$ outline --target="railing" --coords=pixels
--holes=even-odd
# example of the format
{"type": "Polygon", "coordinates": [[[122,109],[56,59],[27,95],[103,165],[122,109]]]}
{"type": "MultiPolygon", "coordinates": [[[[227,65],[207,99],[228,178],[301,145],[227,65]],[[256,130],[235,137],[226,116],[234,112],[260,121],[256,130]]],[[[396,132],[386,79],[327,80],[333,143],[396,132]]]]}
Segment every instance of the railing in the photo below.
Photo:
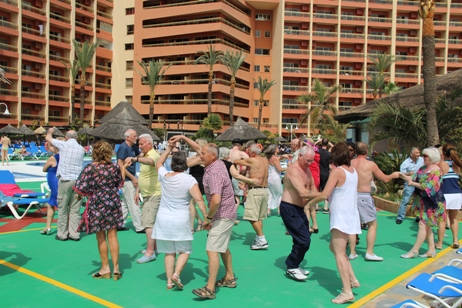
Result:
{"type": "Polygon", "coordinates": [[[16,30],[18,29],[18,26],[17,25],[5,20],[0,20],[0,26],[16,30]]]}
{"type": "Polygon", "coordinates": [[[15,6],[17,6],[17,1],[15,0],[0,0],[0,2],[8,4],[15,6]]]}
{"type": "Polygon", "coordinates": [[[77,21],[75,21],[76,25],[80,27],[88,30],[93,31],[93,26],[77,21]]]}
{"type": "Polygon", "coordinates": [[[28,55],[37,57],[41,58],[45,58],[45,54],[44,52],[40,52],[36,51],[26,48],[22,48],[22,54],[24,55],[28,55]]]}
{"type": "Polygon", "coordinates": [[[448,62],[458,62],[456,63],[462,62],[462,59],[460,58],[448,57],[448,62]]]}
{"type": "Polygon", "coordinates": [[[361,22],[365,21],[365,16],[361,16],[347,15],[341,15],[341,19],[344,20],[361,21],[361,22]]]}
{"type": "Polygon", "coordinates": [[[384,4],[392,4],[392,1],[394,0],[370,0],[371,3],[384,4]]]}
{"type": "MultiPolygon", "coordinates": [[[[208,104],[208,100],[206,99],[176,99],[178,100],[170,99],[162,99],[158,101],[158,104],[168,104],[179,105],[177,104],[184,105],[199,105],[208,104]]],[[[226,100],[212,99],[212,104],[215,105],[222,105],[229,106],[229,100],[226,100]]],[[[234,106],[237,107],[245,107],[245,108],[249,107],[249,105],[245,103],[234,102],[234,106]]],[[[142,100],[141,103],[144,104],[149,104],[149,100],[142,100]]],[[[177,120],[173,121],[176,125],[177,121],[177,120]]]]}
{"type": "MultiPolygon", "coordinates": [[[[159,82],[159,84],[170,85],[191,84],[207,84],[209,83],[209,79],[189,79],[187,80],[163,80],[159,82]]],[[[223,79],[214,78],[213,81],[214,84],[222,84],[227,86],[231,86],[231,82],[227,80],[223,79]]],[[[242,85],[236,83],[235,86],[236,88],[249,89],[249,86],[242,85]]]]}
{"type": "Polygon", "coordinates": [[[392,19],[391,18],[375,17],[369,17],[368,20],[369,22],[386,23],[391,23],[392,21],[392,19]]]}
{"type": "Polygon", "coordinates": [[[309,71],[309,69],[308,68],[292,67],[284,67],[283,70],[283,72],[294,73],[308,73],[309,71]]]}
{"type": "Polygon", "coordinates": [[[61,15],[56,14],[52,12],[50,12],[50,18],[56,20],[65,22],[70,23],[70,19],[61,15]]]}
{"type": "Polygon", "coordinates": [[[408,56],[400,55],[396,55],[395,58],[397,62],[402,61],[418,61],[420,60],[419,56],[408,56]]]}
{"type": "Polygon", "coordinates": [[[417,7],[419,5],[420,1],[406,1],[398,0],[397,3],[399,5],[404,5],[413,6],[417,7]]]}
{"type": "Polygon", "coordinates": [[[307,105],[305,104],[298,103],[294,104],[282,104],[282,109],[301,109],[305,110],[307,109],[307,105]]]}
{"type": "Polygon", "coordinates": [[[358,58],[364,58],[364,53],[347,52],[340,52],[340,57],[358,58]]]}
{"type": "Polygon", "coordinates": [[[446,8],[447,7],[447,3],[440,3],[435,1],[436,8],[437,7],[442,7],[446,8]]]}
{"type": "Polygon", "coordinates": [[[314,31],[312,32],[313,36],[330,37],[335,37],[336,39],[337,35],[337,32],[330,32],[318,31],[314,31]]]}
{"type": "Polygon", "coordinates": [[[309,87],[307,86],[288,85],[283,85],[283,90],[288,91],[300,91],[307,92],[309,91],[309,87]]]}
{"type": "Polygon", "coordinates": [[[349,94],[362,94],[364,91],[364,89],[360,88],[343,88],[342,91],[342,93],[349,94]]]}
{"type": "Polygon", "coordinates": [[[250,14],[240,9],[226,0],[219,0],[221,1],[213,0],[199,0],[195,1],[188,1],[165,4],[153,5],[144,7],[144,9],[158,8],[169,7],[181,6],[192,5],[200,4],[217,2],[221,2],[225,3],[229,6],[242,13],[248,16],[250,16],[250,14]]]}
{"type": "Polygon", "coordinates": [[[366,0],[344,0],[342,1],[349,2],[357,2],[362,3],[366,2],[366,0]]]}
{"type": "Polygon", "coordinates": [[[172,22],[155,24],[151,25],[146,25],[142,27],[145,28],[167,27],[171,26],[188,25],[197,24],[201,24],[216,23],[221,22],[249,35],[250,31],[245,27],[240,27],[237,25],[223,18],[219,17],[214,17],[212,18],[208,18],[200,19],[185,21],[172,22]]]}
{"type": "Polygon", "coordinates": [[[318,13],[314,13],[313,16],[314,18],[329,19],[338,19],[338,15],[336,14],[330,14],[318,13]]]}
{"type": "Polygon", "coordinates": [[[364,72],[363,71],[347,70],[339,70],[339,75],[344,76],[363,76],[364,74],[364,72]]]}
{"type": "Polygon", "coordinates": [[[391,36],[385,35],[368,35],[368,39],[371,40],[381,40],[379,41],[391,40],[391,36]]]}
{"type": "Polygon", "coordinates": [[[50,39],[58,42],[62,42],[68,44],[70,44],[70,40],[67,38],[61,37],[63,36],[58,36],[53,34],[49,34],[50,39]]]}
{"type": "Polygon", "coordinates": [[[450,21],[449,24],[451,27],[462,27],[462,22],[460,22],[450,21]]]}
{"type": "Polygon", "coordinates": [[[95,100],[95,104],[96,106],[111,107],[111,103],[109,102],[99,100],[95,100]]]}
{"type": "Polygon", "coordinates": [[[440,44],[445,44],[446,40],[443,38],[435,38],[435,43],[440,44]]]}
{"type": "Polygon", "coordinates": [[[292,35],[308,36],[310,35],[310,31],[308,30],[299,30],[285,29],[283,34],[292,35]]]}
{"type": "Polygon", "coordinates": [[[313,55],[323,56],[330,57],[337,57],[337,54],[339,54],[335,51],[331,51],[317,50],[313,50],[313,55]]]}
{"type": "Polygon", "coordinates": [[[362,40],[366,37],[365,36],[364,34],[348,33],[342,33],[341,31],[340,36],[341,38],[358,39],[362,40]]]}
{"type": "Polygon", "coordinates": [[[95,87],[98,88],[111,89],[111,85],[109,84],[95,82],[95,87]]]}
{"type": "Polygon", "coordinates": [[[457,3],[451,2],[450,7],[453,8],[462,8],[462,3],[457,3]]]}
{"type": "Polygon", "coordinates": [[[69,97],[58,95],[48,95],[49,100],[63,102],[67,102],[69,101],[69,97]]]}
{"type": "Polygon", "coordinates": [[[284,53],[287,54],[301,54],[308,55],[309,53],[309,51],[305,49],[298,49],[284,48],[284,53]]]}
{"type": "Polygon", "coordinates": [[[44,35],[43,31],[41,32],[38,30],[33,29],[28,27],[22,26],[22,32],[25,33],[31,34],[33,35],[42,36],[44,35]]]}
{"type": "Polygon", "coordinates": [[[284,14],[286,16],[304,17],[310,17],[310,13],[306,12],[292,11],[286,10],[284,14]]]}
{"type": "Polygon", "coordinates": [[[69,59],[64,57],[51,54],[49,56],[50,60],[59,61],[69,62],[69,59]]]}
{"type": "Polygon", "coordinates": [[[48,116],[48,120],[50,121],[59,122],[66,122],[66,123],[68,122],[68,118],[63,116],[48,116]]]}
{"type": "Polygon", "coordinates": [[[27,3],[21,3],[22,8],[25,10],[33,12],[38,14],[45,15],[46,11],[43,9],[41,9],[34,7],[31,5],[27,3]]]}
{"type": "Polygon", "coordinates": [[[18,70],[16,67],[4,66],[1,67],[6,71],[4,72],[8,73],[17,74],[18,70]]]}
{"type": "Polygon", "coordinates": [[[0,43],[0,50],[14,51],[17,52],[18,50],[19,49],[15,46],[8,44],[0,43]]]}
{"type": "Polygon", "coordinates": [[[75,4],[77,8],[93,13],[94,12],[93,8],[90,7],[77,2],[75,4]]]}
{"type": "Polygon", "coordinates": [[[108,13],[97,10],[97,15],[100,16],[107,18],[112,20],[113,19],[112,15],[108,14],[108,13]]]}
{"type": "Polygon", "coordinates": [[[18,92],[16,90],[0,88],[0,96],[17,96],[18,92]]]}
{"type": "Polygon", "coordinates": [[[415,73],[409,73],[399,72],[395,72],[395,78],[418,78],[419,74],[415,73]]]}
{"type": "Polygon", "coordinates": [[[111,68],[104,66],[100,65],[96,65],[96,70],[104,71],[109,72],[111,72],[111,68]]]}
{"type": "Polygon", "coordinates": [[[51,80],[63,82],[69,82],[69,77],[62,76],[50,74],[49,77],[50,81],[51,80]]]}
{"type": "Polygon", "coordinates": [[[45,74],[37,72],[36,72],[29,70],[22,69],[21,71],[23,76],[28,76],[38,78],[45,78],[45,74]]]}
{"type": "Polygon", "coordinates": [[[399,24],[414,24],[418,25],[420,24],[420,20],[418,19],[401,19],[399,18],[395,21],[399,24]]]}
{"type": "Polygon", "coordinates": [[[443,57],[435,57],[435,61],[438,62],[444,62],[445,60],[445,58],[443,57]]]}
{"type": "Polygon", "coordinates": [[[399,36],[396,36],[396,41],[413,42],[419,42],[420,38],[418,37],[399,36]]]}
{"type": "Polygon", "coordinates": [[[333,69],[316,68],[314,68],[311,70],[313,74],[331,74],[335,75],[337,74],[337,70],[333,69]]]}
{"type": "Polygon", "coordinates": [[[181,42],[171,42],[163,43],[147,44],[143,44],[142,47],[157,47],[176,46],[191,45],[204,44],[208,45],[213,44],[222,44],[242,51],[246,53],[249,53],[250,51],[243,48],[220,38],[216,38],[214,39],[200,40],[181,42]]]}
{"type": "Polygon", "coordinates": [[[34,98],[39,99],[45,99],[45,96],[42,94],[31,92],[26,91],[22,91],[21,93],[22,97],[34,98]]]}
{"type": "Polygon", "coordinates": [[[60,2],[66,3],[67,4],[71,4],[71,0],[57,0],[60,2]]]}
{"type": "MultiPolygon", "coordinates": [[[[459,44],[459,39],[448,39],[448,44],[459,44]]],[[[436,42],[436,39],[435,40],[436,42]]]]}

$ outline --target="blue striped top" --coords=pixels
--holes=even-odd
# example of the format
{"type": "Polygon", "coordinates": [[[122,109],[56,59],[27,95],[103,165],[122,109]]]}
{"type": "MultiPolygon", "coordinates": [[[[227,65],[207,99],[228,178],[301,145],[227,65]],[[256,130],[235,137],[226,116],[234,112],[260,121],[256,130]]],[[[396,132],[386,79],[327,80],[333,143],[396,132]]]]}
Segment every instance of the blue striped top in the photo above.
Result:
{"type": "Polygon", "coordinates": [[[444,194],[447,194],[462,193],[462,191],[458,184],[459,175],[455,173],[452,167],[453,165],[453,161],[451,160],[446,160],[449,166],[449,171],[441,178],[443,178],[443,182],[441,188],[444,194]]]}

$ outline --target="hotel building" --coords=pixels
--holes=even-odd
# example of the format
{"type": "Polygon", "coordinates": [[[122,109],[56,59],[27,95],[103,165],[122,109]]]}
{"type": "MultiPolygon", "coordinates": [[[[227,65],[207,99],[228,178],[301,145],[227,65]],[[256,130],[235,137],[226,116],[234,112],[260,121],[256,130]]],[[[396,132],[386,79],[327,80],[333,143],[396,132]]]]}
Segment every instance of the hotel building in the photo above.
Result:
{"type": "MultiPolygon", "coordinates": [[[[0,125],[11,124],[15,126],[21,124],[34,125],[68,126],[70,107],[70,83],[69,74],[61,61],[68,63],[74,61],[75,55],[72,39],[79,41],[98,41],[98,47],[93,61],[86,72],[87,81],[85,89],[84,120],[91,124],[111,110],[111,91],[113,47],[112,30],[113,22],[112,13],[114,5],[113,0],[30,0],[26,1],[0,0],[0,67],[6,71],[6,77],[12,81],[11,85],[0,83],[0,101],[8,106],[10,116],[0,115],[0,125]]],[[[77,77],[75,84],[76,99],[75,114],[80,115],[80,82],[77,77]]],[[[4,106],[0,106],[0,114],[2,114],[4,106]]]]}
{"type": "MultiPolygon", "coordinates": [[[[365,80],[370,74],[370,56],[382,53],[396,56],[397,61],[387,71],[388,80],[404,88],[421,83],[421,22],[416,14],[420,1],[370,0],[136,0],[115,1],[101,0],[31,0],[27,5],[24,1],[0,0],[0,64],[13,82],[12,86],[1,85],[0,101],[7,103],[13,116],[8,119],[0,118],[0,124],[22,122],[27,124],[38,116],[52,125],[67,124],[69,112],[69,85],[68,74],[59,60],[71,60],[75,57],[70,39],[75,36],[79,40],[98,39],[99,46],[93,65],[88,71],[87,100],[85,107],[86,121],[99,118],[109,110],[109,102],[113,105],[125,99],[131,102],[137,110],[147,118],[149,110],[149,88],[141,83],[137,61],[161,60],[170,66],[155,91],[154,126],[180,131],[197,131],[207,113],[208,67],[193,63],[211,43],[218,50],[243,51],[247,56],[236,77],[234,120],[239,116],[251,123],[257,123],[259,91],[254,87],[254,80],[260,76],[277,82],[265,96],[261,129],[287,136],[291,130],[299,134],[309,132],[307,123],[301,123],[300,119],[309,107],[299,103],[296,97],[309,92],[315,79],[320,79],[327,85],[341,85],[343,89],[334,100],[340,111],[372,100],[372,89],[368,88],[365,80]]],[[[437,75],[443,75],[461,67],[462,13],[462,0],[436,2],[435,26],[437,75]]],[[[214,66],[212,112],[221,116],[225,130],[229,124],[230,73],[222,63],[214,66]]],[[[76,113],[79,106],[77,93],[76,113]]]]}

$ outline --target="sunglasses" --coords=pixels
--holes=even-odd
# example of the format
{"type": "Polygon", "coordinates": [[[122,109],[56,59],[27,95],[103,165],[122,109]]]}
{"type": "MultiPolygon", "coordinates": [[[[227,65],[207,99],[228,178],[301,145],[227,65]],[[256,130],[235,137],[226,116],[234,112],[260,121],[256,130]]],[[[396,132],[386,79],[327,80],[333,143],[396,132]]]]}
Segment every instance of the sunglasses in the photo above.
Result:
{"type": "Polygon", "coordinates": [[[425,158],[430,157],[426,154],[422,154],[422,157],[425,158]]]}

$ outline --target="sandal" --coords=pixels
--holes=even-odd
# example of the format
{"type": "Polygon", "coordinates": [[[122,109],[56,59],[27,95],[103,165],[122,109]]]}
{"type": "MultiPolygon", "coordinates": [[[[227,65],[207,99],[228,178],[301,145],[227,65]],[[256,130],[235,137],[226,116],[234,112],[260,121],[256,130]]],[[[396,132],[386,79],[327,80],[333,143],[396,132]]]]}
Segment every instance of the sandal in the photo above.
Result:
{"type": "Polygon", "coordinates": [[[226,279],[226,277],[221,278],[223,279],[217,281],[215,284],[216,287],[222,287],[235,288],[237,287],[236,280],[239,278],[235,277],[231,279],[226,279]]]}
{"type": "Polygon", "coordinates": [[[173,283],[178,289],[183,290],[184,286],[181,282],[181,280],[179,276],[177,275],[179,274],[174,273],[171,279],[173,283]]]}
{"type": "Polygon", "coordinates": [[[111,273],[109,272],[105,274],[101,274],[98,272],[94,274],[93,273],[93,278],[98,279],[110,279],[111,277],[111,273]]]}
{"type": "Polygon", "coordinates": [[[455,249],[458,249],[460,247],[459,243],[455,242],[454,242],[451,247],[455,249]]]}
{"type": "Polygon", "coordinates": [[[122,274],[120,273],[115,272],[114,271],[113,276],[114,281],[116,281],[122,278],[122,274]]]}
{"type": "Polygon", "coordinates": [[[349,302],[351,302],[355,300],[353,293],[347,294],[346,294],[342,292],[337,297],[330,301],[335,304],[343,304],[349,302]]]}
{"type": "Polygon", "coordinates": [[[201,298],[206,299],[214,299],[216,298],[215,291],[210,290],[207,286],[205,286],[202,288],[192,290],[192,293],[201,298]]]}
{"type": "Polygon", "coordinates": [[[167,290],[172,290],[173,289],[175,285],[172,283],[167,283],[167,290]]]}

